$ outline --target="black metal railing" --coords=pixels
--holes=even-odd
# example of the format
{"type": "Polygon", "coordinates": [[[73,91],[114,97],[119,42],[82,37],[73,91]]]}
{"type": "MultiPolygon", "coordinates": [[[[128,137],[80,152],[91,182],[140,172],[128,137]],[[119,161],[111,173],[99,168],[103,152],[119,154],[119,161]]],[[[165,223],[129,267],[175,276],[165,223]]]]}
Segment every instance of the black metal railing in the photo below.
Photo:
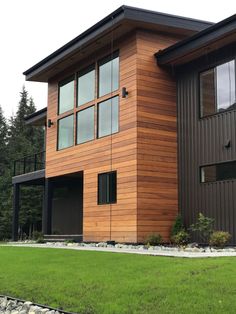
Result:
{"type": "Polygon", "coordinates": [[[14,165],[13,174],[15,176],[24,174],[40,170],[45,169],[45,151],[43,151],[32,155],[26,156],[17,160],[14,161],[14,165]]]}

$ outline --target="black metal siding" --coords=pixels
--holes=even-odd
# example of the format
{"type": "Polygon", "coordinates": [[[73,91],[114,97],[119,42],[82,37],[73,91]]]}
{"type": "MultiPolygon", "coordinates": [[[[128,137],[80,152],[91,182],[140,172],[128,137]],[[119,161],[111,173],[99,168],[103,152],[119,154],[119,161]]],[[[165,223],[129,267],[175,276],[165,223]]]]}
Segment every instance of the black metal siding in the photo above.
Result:
{"type": "Polygon", "coordinates": [[[195,222],[199,212],[203,212],[206,215],[215,219],[215,229],[229,231],[232,236],[232,243],[236,243],[236,180],[229,180],[210,183],[200,183],[200,166],[204,165],[236,160],[236,110],[222,113],[212,116],[200,119],[199,114],[199,89],[198,84],[199,72],[206,68],[236,56],[236,45],[230,49],[226,49],[208,56],[184,68],[178,70],[177,80],[178,96],[178,132],[179,166],[179,205],[185,224],[188,227],[195,222]],[[227,149],[224,146],[229,139],[231,142],[231,147],[227,149]]]}

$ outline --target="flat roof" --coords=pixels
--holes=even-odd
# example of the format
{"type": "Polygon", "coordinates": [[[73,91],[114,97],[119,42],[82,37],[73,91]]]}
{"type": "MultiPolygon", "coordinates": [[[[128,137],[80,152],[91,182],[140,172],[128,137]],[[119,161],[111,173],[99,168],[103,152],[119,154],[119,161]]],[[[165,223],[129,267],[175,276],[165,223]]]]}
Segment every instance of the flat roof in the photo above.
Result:
{"type": "Polygon", "coordinates": [[[163,65],[179,65],[184,64],[193,60],[210,51],[221,48],[226,45],[236,41],[236,14],[235,14],[191,36],[190,37],[178,42],[175,44],[157,52],[155,55],[157,59],[158,64],[163,65]]]}
{"type": "Polygon", "coordinates": [[[44,126],[46,124],[47,108],[48,107],[45,107],[25,117],[24,118],[25,121],[27,125],[42,126],[44,126]]]}
{"type": "MultiPolygon", "coordinates": [[[[213,24],[210,22],[173,15],[123,5],[100,21],[78,36],[48,56],[27,70],[23,73],[26,77],[26,80],[47,82],[49,78],[63,70],[67,65],[67,67],[72,64],[73,60],[70,61],[63,65],[61,60],[72,58],[76,53],[77,58],[82,48],[87,49],[88,45],[93,42],[98,38],[105,35],[119,25],[120,29],[115,34],[118,38],[121,34],[125,34],[129,30],[133,29],[138,26],[138,22],[144,27],[144,25],[150,25],[154,31],[156,26],[162,31],[166,31],[176,33],[181,30],[185,30],[184,34],[187,36],[206,28],[213,24]],[[56,64],[58,67],[57,71],[55,68],[56,64]]],[[[98,45],[97,49],[101,48],[98,45]]]]}

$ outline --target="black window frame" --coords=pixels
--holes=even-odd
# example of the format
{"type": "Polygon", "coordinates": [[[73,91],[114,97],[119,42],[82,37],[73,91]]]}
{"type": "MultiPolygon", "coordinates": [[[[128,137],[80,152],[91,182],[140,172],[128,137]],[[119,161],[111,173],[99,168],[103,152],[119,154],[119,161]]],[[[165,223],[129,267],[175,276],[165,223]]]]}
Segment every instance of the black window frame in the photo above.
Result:
{"type": "MultiPolygon", "coordinates": [[[[220,165],[230,164],[231,163],[235,163],[236,165],[236,160],[229,160],[231,161],[227,161],[215,163],[207,164],[200,166],[199,170],[200,178],[200,183],[203,184],[208,184],[220,182],[232,181],[236,180],[236,175],[235,178],[231,178],[221,179],[217,180],[217,179],[213,181],[203,181],[202,178],[202,170],[207,167],[216,166],[216,167],[220,165]]],[[[217,172],[217,169],[216,170],[217,172]]]]}
{"type": "Polygon", "coordinates": [[[111,172],[99,173],[98,176],[98,183],[97,200],[97,204],[100,205],[104,205],[113,204],[117,203],[117,171],[109,171],[111,172]],[[103,179],[104,181],[103,186],[101,180],[103,179]]]}
{"type": "Polygon", "coordinates": [[[74,113],[70,113],[72,114],[69,114],[58,119],[57,122],[57,151],[61,151],[65,149],[67,149],[74,146],[75,144],[75,133],[74,135],[75,129],[75,118],[74,113]],[[71,117],[69,116],[73,116],[73,141],[72,145],[62,148],[59,148],[59,127],[60,121],[66,118],[71,117]]]}
{"type": "Polygon", "coordinates": [[[76,119],[75,132],[75,145],[81,145],[87,143],[91,141],[94,141],[96,138],[95,131],[96,125],[96,121],[95,117],[96,113],[96,107],[93,103],[93,105],[87,107],[76,112],[75,115],[76,119]],[[93,133],[94,136],[93,139],[88,140],[84,142],[80,143],[77,142],[78,136],[77,127],[78,129],[78,115],[79,113],[88,109],[92,108],[92,106],[94,110],[93,115],[94,124],[93,133]]]}
{"type": "Polygon", "coordinates": [[[73,96],[74,101],[73,104],[73,108],[70,109],[66,111],[60,113],[60,88],[64,85],[65,85],[70,82],[73,81],[75,85],[75,76],[74,74],[66,78],[58,83],[58,94],[57,101],[58,99],[57,104],[57,114],[58,116],[64,114],[68,113],[74,109],[75,105],[75,97],[73,96]]]}
{"type": "MultiPolygon", "coordinates": [[[[215,62],[208,67],[206,67],[199,72],[198,73],[198,105],[199,119],[202,120],[219,115],[223,114],[230,111],[236,111],[236,109],[232,108],[226,109],[225,110],[220,112],[216,112],[212,114],[204,115],[202,114],[201,97],[201,86],[200,82],[201,78],[201,74],[208,71],[213,70],[215,70],[217,67],[229,62],[234,61],[235,81],[235,92],[236,90],[236,57],[231,57],[223,60],[221,60],[217,62],[215,62]]],[[[215,99],[217,102],[217,95],[215,90],[215,99]]]]}

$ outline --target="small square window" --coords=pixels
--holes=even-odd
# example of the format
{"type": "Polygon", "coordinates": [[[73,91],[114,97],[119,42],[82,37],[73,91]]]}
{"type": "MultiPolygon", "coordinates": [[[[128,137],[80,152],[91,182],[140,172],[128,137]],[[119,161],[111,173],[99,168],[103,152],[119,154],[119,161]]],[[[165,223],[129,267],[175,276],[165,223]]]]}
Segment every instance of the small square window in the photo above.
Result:
{"type": "Polygon", "coordinates": [[[117,172],[115,171],[111,171],[113,172],[103,173],[98,175],[98,205],[116,203],[117,193],[117,172]]]}

